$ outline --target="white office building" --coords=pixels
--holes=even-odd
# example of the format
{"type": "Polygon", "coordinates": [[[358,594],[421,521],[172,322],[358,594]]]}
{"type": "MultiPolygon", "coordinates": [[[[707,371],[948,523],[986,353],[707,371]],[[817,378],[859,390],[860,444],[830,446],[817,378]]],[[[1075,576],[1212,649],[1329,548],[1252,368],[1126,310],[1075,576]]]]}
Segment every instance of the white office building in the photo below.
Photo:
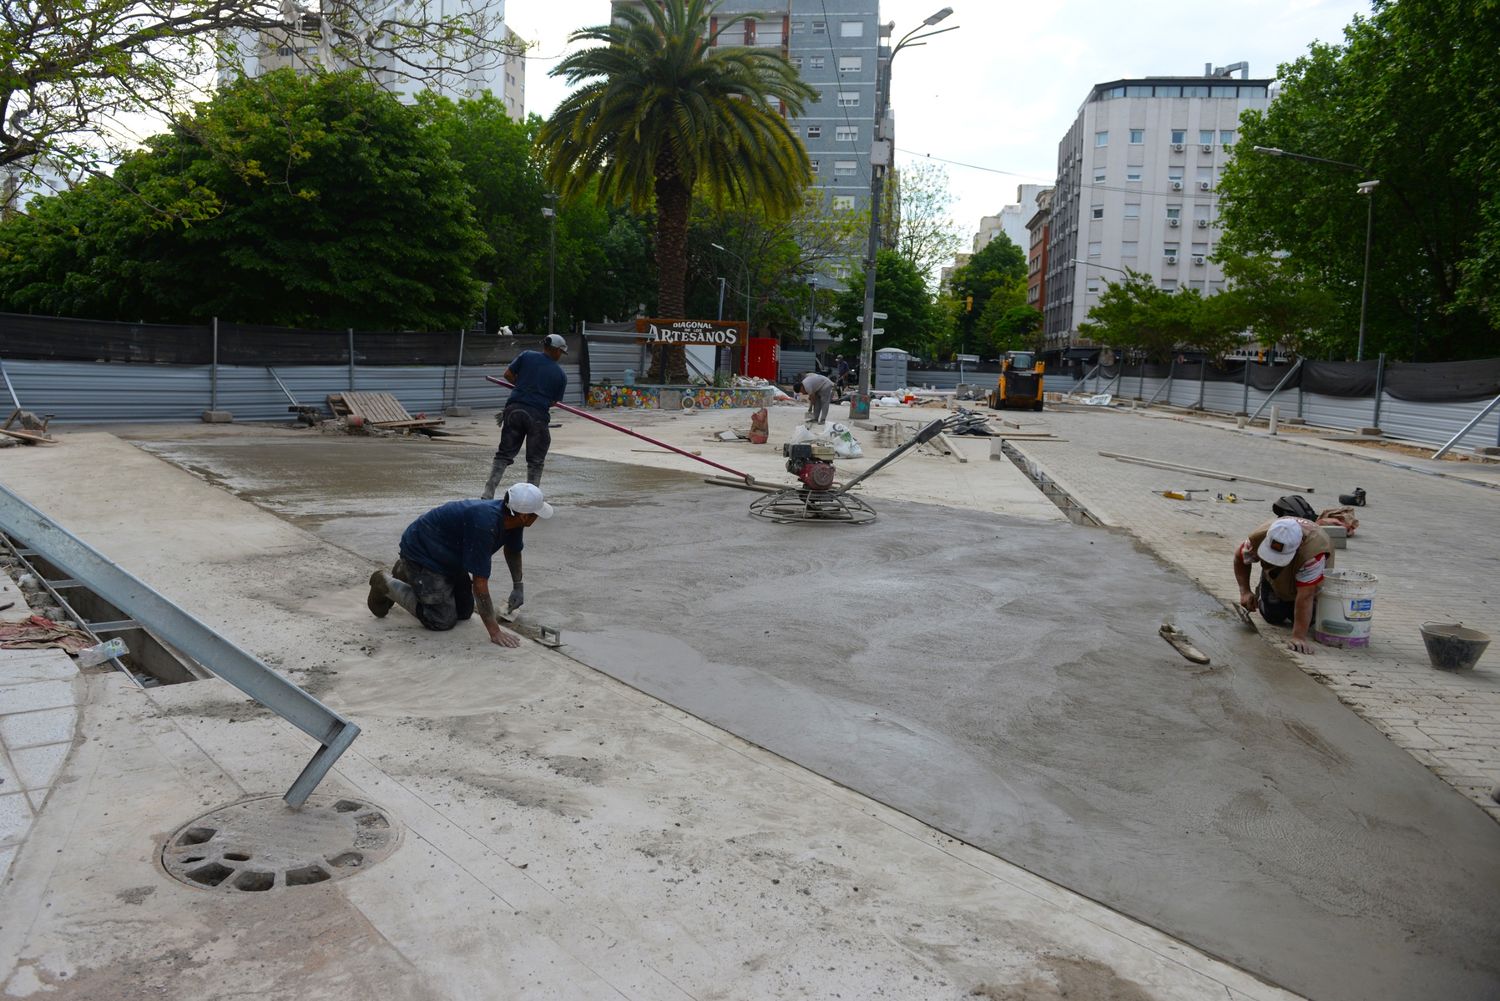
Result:
{"type": "Polygon", "coordinates": [[[1217,183],[1234,147],[1241,113],[1268,107],[1271,79],[1249,79],[1247,63],[1224,67],[1206,66],[1202,77],[1152,77],[1111,81],[1094,86],[1059,146],[1057,182],[1045,223],[1049,228],[1043,327],[1047,350],[1091,346],[1077,331],[1109,281],[1122,279],[1125,269],[1147,274],[1163,289],[1194,288],[1208,296],[1224,289],[1223,270],[1209,261],[1219,236],[1217,183]]]}
{"type": "Polygon", "coordinates": [[[971,252],[976,254],[992,242],[996,235],[1003,232],[1015,245],[1024,251],[1031,245],[1026,223],[1036,214],[1038,194],[1048,189],[1049,185],[1033,184],[1017,185],[1017,203],[1004,206],[997,215],[981,217],[979,229],[972,239],[971,252]]]}

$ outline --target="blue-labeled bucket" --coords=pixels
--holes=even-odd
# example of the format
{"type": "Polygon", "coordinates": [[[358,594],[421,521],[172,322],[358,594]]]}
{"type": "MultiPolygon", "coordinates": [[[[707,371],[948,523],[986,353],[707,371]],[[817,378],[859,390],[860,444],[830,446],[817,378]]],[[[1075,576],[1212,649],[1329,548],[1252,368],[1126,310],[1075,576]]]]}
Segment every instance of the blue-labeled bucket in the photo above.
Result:
{"type": "Polygon", "coordinates": [[[1334,569],[1327,571],[1319,590],[1313,632],[1314,639],[1323,644],[1338,647],[1363,647],[1369,644],[1377,579],[1373,574],[1359,571],[1334,569]]]}

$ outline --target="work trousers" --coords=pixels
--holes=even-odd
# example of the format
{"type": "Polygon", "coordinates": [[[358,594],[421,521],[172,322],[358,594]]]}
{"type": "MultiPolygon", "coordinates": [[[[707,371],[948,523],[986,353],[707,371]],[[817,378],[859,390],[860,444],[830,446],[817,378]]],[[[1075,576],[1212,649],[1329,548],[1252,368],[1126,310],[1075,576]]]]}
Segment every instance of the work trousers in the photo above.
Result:
{"type": "Polygon", "coordinates": [[[810,423],[825,424],[832,398],[834,388],[831,384],[809,394],[809,408],[807,416],[810,423]]]}
{"type": "MultiPolygon", "coordinates": [[[[1262,575],[1258,590],[1258,602],[1261,615],[1267,623],[1274,625],[1293,625],[1295,616],[1295,601],[1286,601],[1279,596],[1266,578],[1262,575]]],[[[1312,621],[1316,622],[1316,599],[1315,599],[1312,621]]]]}
{"type": "Polygon", "coordinates": [[[538,484],[550,443],[549,415],[521,405],[508,405],[503,411],[501,417],[501,436],[494,459],[494,465],[502,469],[513,462],[524,440],[529,483],[538,484]]]}
{"type": "Polygon", "coordinates": [[[410,585],[418,601],[417,618],[428,629],[436,631],[449,631],[460,621],[470,618],[474,610],[474,604],[471,580],[467,574],[446,575],[417,564],[398,559],[391,570],[393,577],[410,585]]]}

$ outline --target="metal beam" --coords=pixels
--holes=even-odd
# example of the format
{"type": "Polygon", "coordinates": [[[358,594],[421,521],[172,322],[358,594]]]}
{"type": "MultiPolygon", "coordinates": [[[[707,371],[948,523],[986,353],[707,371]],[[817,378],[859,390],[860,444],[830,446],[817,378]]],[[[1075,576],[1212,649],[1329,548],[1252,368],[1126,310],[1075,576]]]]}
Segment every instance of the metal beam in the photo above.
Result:
{"type": "Polygon", "coordinates": [[[296,685],[232,643],[103,556],[4,487],[0,485],[0,532],[25,542],[29,548],[72,577],[86,582],[92,591],[162,639],[320,743],[321,747],[283,797],[290,806],[299,807],[359,732],[359,726],[337,714],[296,685]]]}

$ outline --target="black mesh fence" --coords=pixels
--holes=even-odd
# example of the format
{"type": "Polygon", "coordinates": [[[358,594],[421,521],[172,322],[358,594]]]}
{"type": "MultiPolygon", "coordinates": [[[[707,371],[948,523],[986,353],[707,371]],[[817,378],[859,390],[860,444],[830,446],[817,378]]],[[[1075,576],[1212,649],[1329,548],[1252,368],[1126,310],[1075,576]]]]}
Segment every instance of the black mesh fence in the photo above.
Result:
{"type": "MultiPolygon", "coordinates": [[[[438,366],[458,363],[461,343],[464,366],[504,365],[522,351],[541,347],[542,336],[502,337],[485,333],[386,331],[315,330],[220,322],[217,331],[217,359],[220,364],[281,366],[349,364],[365,366],[438,366]]],[[[0,358],[182,365],[210,365],[215,359],[215,333],[213,323],[200,326],[109,322],[0,313],[0,358]]],[[[570,358],[576,359],[581,341],[576,335],[566,335],[570,358]]]]}

